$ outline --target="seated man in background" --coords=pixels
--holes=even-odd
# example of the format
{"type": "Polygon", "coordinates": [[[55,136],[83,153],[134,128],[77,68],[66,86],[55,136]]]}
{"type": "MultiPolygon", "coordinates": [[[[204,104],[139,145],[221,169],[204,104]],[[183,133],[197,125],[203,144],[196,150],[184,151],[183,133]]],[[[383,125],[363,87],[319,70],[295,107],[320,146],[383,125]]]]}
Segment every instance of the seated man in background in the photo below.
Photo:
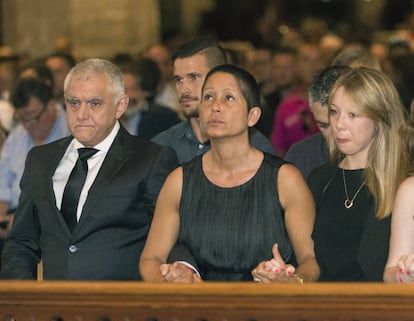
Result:
{"type": "Polygon", "coordinates": [[[149,59],[144,58],[136,62],[132,62],[122,68],[125,87],[125,91],[129,98],[129,104],[127,110],[121,118],[121,121],[130,134],[137,135],[141,137],[149,139],[161,132],[168,129],[181,121],[177,113],[168,107],[158,104],[154,100],[160,78],[160,72],[155,62],[149,59]]]}
{"type": "Polygon", "coordinates": [[[273,125],[271,137],[272,142],[278,156],[284,157],[290,146],[297,142],[318,132],[318,128],[310,109],[308,98],[308,93],[309,87],[315,75],[323,69],[324,67],[320,49],[317,45],[310,43],[303,43],[298,47],[296,64],[298,80],[295,89],[281,101],[274,115],[273,125]]]}
{"type": "Polygon", "coordinates": [[[26,156],[28,152],[32,147],[48,143],[68,135],[69,131],[66,122],[66,116],[64,111],[60,106],[53,98],[52,88],[43,79],[30,77],[32,78],[21,78],[16,84],[11,93],[10,100],[15,109],[14,117],[20,124],[11,131],[4,144],[1,152],[0,161],[0,223],[2,228],[0,228],[0,238],[4,238],[10,230],[14,215],[13,214],[17,206],[20,193],[19,183],[23,173],[26,156]]]}
{"type": "Polygon", "coordinates": [[[64,107],[64,94],[63,92],[64,80],[67,74],[70,70],[75,64],[76,62],[74,58],[71,54],[56,52],[46,57],[45,62],[47,66],[51,71],[53,75],[53,94],[55,99],[64,107]]]}
{"type": "Polygon", "coordinates": [[[309,104],[319,130],[319,132],[296,143],[291,146],[283,159],[295,165],[301,172],[306,180],[312,170],[321,165],[329,161],[329,156],[328,145],[326,140],[329,134],[329,118],[328,114],[329,92],[332,86],[342,73],[350,68],[346,66],[331,66],[318,73],[311,84],[309,91],[309,104]]]}
{"type": "Polygon", "coordinates": [[[315,76],[311,84],[309,91],[309,103],[312,113],[320,132],[304,139],[292,145],[283,159],[294,164],[302,173],[306,179],[312,170],[321,165],[329,161],[329,157],[328,148],[326,140],[329,134],[328,100],[330,91],[336,80],[346,71],[351,67],[355,68],[363,66],[381,71],[381,67],[379,61],[367,51],[356,48],[347,48],[340,52],[335,58],[331,66],[324,69],[315,76]]]}
{"type": "Polygon", "coordinates": [[[156,43],[149,46],[143,53],[143,57],[150,59],[156,63],[159,69],[161,76],[157,91],[154,100],[158,104],[166,106],[170,108],[178,113],[180,109],[176,92],[174,85],[171,61],[171,54],[169,49],[166,44],[160,43],[156,43]]]}

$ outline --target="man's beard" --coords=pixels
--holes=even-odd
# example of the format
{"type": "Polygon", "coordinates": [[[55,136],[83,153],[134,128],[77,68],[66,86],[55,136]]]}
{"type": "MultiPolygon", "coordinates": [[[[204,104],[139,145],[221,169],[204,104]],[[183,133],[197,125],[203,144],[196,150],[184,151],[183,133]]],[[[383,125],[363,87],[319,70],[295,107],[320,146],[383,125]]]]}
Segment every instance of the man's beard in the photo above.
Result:
{"type": "Polygon", "coordinates": [[[193,110],[186,112],[188,111],[183,111],[183,116],[188,119],[193,118],[197,118],[199,117],[199,113],[198,108],[194,108],[193,110]]]}
{"type": "MultiPolygon", "coordinates": [[[[199,106],[195,107],[189,111],[185,110],[182,111],[183,116],[188,119],[192,118],[196,118],[200,116],[199,115],[198,107],[199,106]]],[[[189,101],[199,102],[199,98],[197,97],[186,95],[184,95],[180,97],[179,102],[181,104],[185,103],[185,101],[189,101]]]]}

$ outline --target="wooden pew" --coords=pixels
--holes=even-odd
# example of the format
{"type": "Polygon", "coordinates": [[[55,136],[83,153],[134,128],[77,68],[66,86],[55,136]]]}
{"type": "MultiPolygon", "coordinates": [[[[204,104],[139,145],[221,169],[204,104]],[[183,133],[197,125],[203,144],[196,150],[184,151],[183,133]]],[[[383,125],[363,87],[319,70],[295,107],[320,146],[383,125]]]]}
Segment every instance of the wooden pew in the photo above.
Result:
{"type": "Polygon", "coordinates": [[[307,320],[330,321],[400,321],[414,320],[414,285],[387,284],[373,283],[360,284],[356,283],[293,284],[226,283],[174,284],[131,282],[71,282],[49,281],[0,281],[0,320],[35,321],[103,321],[107,320],[116,321],[242,321],[303,321],[307,320]]]}

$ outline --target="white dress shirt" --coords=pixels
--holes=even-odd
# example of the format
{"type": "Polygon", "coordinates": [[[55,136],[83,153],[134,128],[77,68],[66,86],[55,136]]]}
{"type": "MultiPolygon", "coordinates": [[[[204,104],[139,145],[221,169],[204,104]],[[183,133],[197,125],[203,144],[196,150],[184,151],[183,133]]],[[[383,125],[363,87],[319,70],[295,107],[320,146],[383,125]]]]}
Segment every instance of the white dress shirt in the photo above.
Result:
{"type": "MultiPolygon", "coordinates": [[[[81,192],[78,204],[77,213],[77,221],[79,221],[82,211],[84,205],[88,195],[88,192],[94,181],[102,165],[107,153],[111,146],[119,130],[120,126],[118,122],[116,122],[115,126],[106,138],[94,147],[98,152],[88,159],[88,171],[86,180],[81,192]]],[[[78,158],[78,149],[85,147],[75,137],[69,145],[58,166],[53,176],[53,187],[55,195],[56,203],[57,208],[60,210],[64,189],[69,178],[71,172],[78,158]]]]}

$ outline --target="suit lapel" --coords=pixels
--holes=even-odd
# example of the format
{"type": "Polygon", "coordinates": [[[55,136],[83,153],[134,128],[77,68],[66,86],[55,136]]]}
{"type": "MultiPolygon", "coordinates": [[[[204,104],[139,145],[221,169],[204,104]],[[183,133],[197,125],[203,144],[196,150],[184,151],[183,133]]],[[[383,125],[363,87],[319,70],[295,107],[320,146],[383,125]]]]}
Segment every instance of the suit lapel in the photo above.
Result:
{"type": "Polygon", "coordinates": [[[86,213],[94,212],[100,201],[106,194],[106,190],[110,185],[113,178],[125,164],[128,159],[129,155],[125,146],[125,139],[127,139],[129,134],[121,127],[119,132],[109,150],[92,186],[88,192],[88,196],[83,207],[82,215],[75,229],[75,232],[79,230],[88,214],[86,213]]]}
{"type": "Polygon", "coordinates": [[[53,176],[68,146],[73,138],[74,137],[70,136],[58,142],[58,148],[53,147],[48,150],[46,154],[44,159],[45,165],[43,166],[44,172],[39,173],[39,177],[45,180],[42,184],[47,190],[47,201],[50,207],[50,212],[55,214],[60,225],[64,227],[65,231],[70,235],[71,234],[61,214],[56,205],[56,201],[53,186],[53,176]]]}

